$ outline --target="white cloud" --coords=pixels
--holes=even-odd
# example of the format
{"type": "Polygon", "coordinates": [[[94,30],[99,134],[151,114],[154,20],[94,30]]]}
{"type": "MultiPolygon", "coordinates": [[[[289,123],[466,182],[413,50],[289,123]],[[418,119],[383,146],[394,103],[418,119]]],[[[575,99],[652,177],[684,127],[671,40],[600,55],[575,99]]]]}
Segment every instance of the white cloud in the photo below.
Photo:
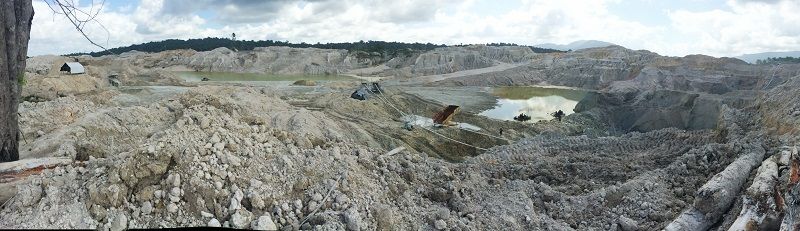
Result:
{"type": "MultiPolygon", "coordinates": [[[[92,39],[112,47],[172,38],[223,37],[235,32],[238,38],[252,40],[272,39],[299,42],[343,42],[363,40],[375,40],[456,44],[466,43],[510,42],[530,45],[549,42],[562,43],[586,39],[604,40],[635,49],[646,49],[667,55],[681,55],[701,53],[719,56],[729,56],[752,52],[800,49],[800,11],[800,1],[774,0],[759,1],[729,0],[726,7],[707,11],[667,10],[668,23],[654,26],[628,20],[607,10],[614,4],[626,4],[617,0],[560,0],[525,0],[503,12],[488,14],[478,7],[479,0],[460,1],[450,0],[408,0],[404,1],[346,0],[272,1],[225,0],[221,1],[141,0],[138,6],[116,11],[105,9],[97,19],[110,31],[109,35],[95,24],[86,28],[92,39]]],[[[95,51],[100,50],[86,42],[61,15],[55,15],[42,1],[34,1],[35,15],[29,54],[36,55],[50,53],[59,54],[83,51],[95,51]]],[[[492,2],[492,4],[516,4],[508,1],[492,2]]]]}
{"type": "MultiPolygon", "coordinates": [[[[191,38],[211,36],[223,36],[221,32],[203,27],[205,20],[195,15],[174,16],[157,14],[161,8],[163,0],[142,0],[139,6],[131,12],[124,13],[112,11],[106,7],[97,17],[95,22],[87,23],[84,29],[88,37],[102,46],[110,48],[157,40],[173,38],[191,38]]],[[[35,11],[31,33],[31,39],[29,43],[29,55],[54,54],[62,54],[75,52],[96,51],[102,50],[88,42],[63,15],[54,13],[44,1],[34,1],[33,6],[35,11]]],[[[87,11],[91,8],[87,6],[81,10],[87,11]]]]}
{"type": "MultiPolygon", "coordinates": [[[[33,1],[34,12],[35,12],[31,30],[31,39],[29,43],[29,54],[37,55],[50,53],[54,55],[71,51],[88,50],[91,46],[64,16],[56,13],[48,7],[46,3],[39,1],[33,1]]],[[[109,34],[125,33],[128,32],[119,30],[128,26],[133,26],[122,15],[103,13],[96,19],[103,22],[109,30],[109,34]]],[[[89,23],[84,29],[89,37],[102,45],[106,45],[106,39],[111,37],[95,23],[89,23]]]]}
{"type": "Polygon", "coordinates": [[[729,0],[726,4],[730,7],[729,11],[719,9],[700,12],[693,12],[680,10],[669,13],[673,28],[682,36],[692,41],[685,41],[681,43],[683,52],[701,53],[719,56],[733,56],[744,53],[753,53],[769,51],[795,50],[800,49],[800,9],[800,1],[741,1],[729,0]]]}
{"type": "Polygon", "coordinates": [[[136,25],[135,29],[138,34],[145,35],[154,35],[158,37],[182,37],[182,35],[200,33],[205,20],[196,15],[178,14],[180,15],[169,15],[160,13],[164,4],[164,0],[143,0],[132,15],[132,18],[136,25]]]}

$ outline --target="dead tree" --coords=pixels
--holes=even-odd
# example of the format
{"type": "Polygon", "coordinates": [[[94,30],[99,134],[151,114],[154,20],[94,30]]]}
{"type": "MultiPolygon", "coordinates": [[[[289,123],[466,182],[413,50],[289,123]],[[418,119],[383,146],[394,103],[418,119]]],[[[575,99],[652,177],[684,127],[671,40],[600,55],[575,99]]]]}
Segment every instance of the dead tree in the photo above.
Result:
{"type": "Polygon", "coordinates": [[[0,24],[3,28],[0,31],[0,38],[4,41],[0,43],[0,162],[14,161],[19,159],[19,133],[18,116],[17,112],[21,89],[20,82],[23,77],[25,68],[25,64],[32,20],[34,14],[31,0],[5,0],[0,2],[0,24]]]}
{"type": "Polygon", "coordinates": [[[45,0],[44,2],[49,6],[53,13],[63,15],[75,28],[83,37],[93,45],[99,47],[104,51],[108,51],[105,47],[97,43],[88,36],[84,28],[91,23],[95,23],[109,35],[109,31],[96,19],[103,8],[105,4],[105,0],[96,3],[92,0],[91,7],[88,11],[82,9],[75,5],[74,1],[60,0],[45,0]]]}
{"type": "MultiPolygon", "coordinates": [[[[19,160],[19,148],[20,132],[17,113],[21,90],[21,81],[24,77],[29,39],[34,12],[32,5],[32,0],[1,0],[0,5],[0,38],[4,41],[0,43],[0,163],[19,160]]],[[[71,1],[59,0],[46,0],[46,2],[55,13],[64,15],[87,40],[94,45],[106,50],[103,46],[96,43],[84,33],[84,27],[90,22],[97,22],[96,18],[105,2],[100,3],[98,8],[94,3],[89,11],[82,10],[71,1]]]]}

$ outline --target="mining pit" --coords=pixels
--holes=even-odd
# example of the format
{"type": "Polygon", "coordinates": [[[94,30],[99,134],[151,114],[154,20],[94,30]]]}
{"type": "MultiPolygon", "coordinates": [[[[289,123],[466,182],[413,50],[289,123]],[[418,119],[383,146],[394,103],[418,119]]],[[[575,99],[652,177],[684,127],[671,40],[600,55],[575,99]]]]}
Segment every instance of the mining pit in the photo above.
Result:
{"type": "Polygon", "coordinates": [[[800,156],[797,151],[800,120],[800,64],[775,67],[748,64],[736,59],[701,56],[671,57],[614,46],[551,54],[537,54],[524,47],[467,46],[442,48],[410,57],[398,57],[383,64],[364,63],[341,50],[274,47],[239,52],[220,48],[205,53],[185,50],[156,53],[137,52],[99,57],[74,57],[86,66],[86,74],[67,75],[49,67],[58,66],[63,57],[30,57],[20,112],[22,161],[0,164],[0,228],[61,228],[121,230],[126,228],[221,227],[244,229],[319,230],[734,230],[746,229],[773,230],[797,226],[800,156]],[[434,125],[433,118],[451,104],[458,107],[445,126],[434,125]],[[351,97],[366,83],[377,81],[383,90],[366,92],[364,101],[351,97]],[[533,117],[529,122],[514,121],[521,112],[533,117]],[[560,121],[549,115],[558,109],[567,113],[560,121]],[[235,72],[237,77],[226,81],[222,74],[235,72]],[[246,79],[254,76],[271,81],[246,79]]]}

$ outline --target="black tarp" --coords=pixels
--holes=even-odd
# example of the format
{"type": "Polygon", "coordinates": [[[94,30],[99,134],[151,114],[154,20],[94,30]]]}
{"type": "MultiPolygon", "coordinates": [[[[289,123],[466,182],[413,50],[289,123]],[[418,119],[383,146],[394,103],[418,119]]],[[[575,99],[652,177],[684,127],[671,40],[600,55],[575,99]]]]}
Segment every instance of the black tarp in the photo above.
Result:
{"type": "Polygon", "coordinates": [[[369,91],[365,85],[362,85],[361,87],[351,94],[351,98],[361,100],[365,100],[367,99],[369,94],[370,94],[369,91]]]}

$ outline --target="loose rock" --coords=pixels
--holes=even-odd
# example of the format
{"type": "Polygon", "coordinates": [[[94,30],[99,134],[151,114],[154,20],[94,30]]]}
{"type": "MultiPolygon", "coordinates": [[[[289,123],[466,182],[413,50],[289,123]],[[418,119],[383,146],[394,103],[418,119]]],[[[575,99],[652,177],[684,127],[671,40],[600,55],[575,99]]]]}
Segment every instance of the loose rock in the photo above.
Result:
{"type": "Polygon", "coordinates": [[[114,219],[111,225],[110,230],[113,231],[119,231],[126,230],[128,225],[128,219],[126,215],[122,214],[118,214],[114,219]]]}
{"type": "Polygon", "coordinates": [[[447,228],[447,223],[443,220],[439,219],[441,220],[436,220],[434,224],[434,228],[436,228],[438,230],[443,230],[447,228]]]}
{"type": "Polygon", "coordinates": [[[219,221],[219,220],[215,219],[217,218],[213,218],[208,222],[207,226],[210,227],[222,227],[222,226],[219,221]]]}
{"type": "Polygon", "coordinates": [[[233,227],[239,229],[243,229],[248,228],[253,216],[251,212],[242,209],[235,211],[237,212],[232,215],[231,214],[231,219],[230,221],[233,227]]]}
{"type": "Polygon", "coordinates": [[[255,230],[268,230],[272,231],[273,230],[277,230],[277,227],[270,217],[265,215],[266,216],[260,216],[256,221],[252,228],[255,230]]]}

